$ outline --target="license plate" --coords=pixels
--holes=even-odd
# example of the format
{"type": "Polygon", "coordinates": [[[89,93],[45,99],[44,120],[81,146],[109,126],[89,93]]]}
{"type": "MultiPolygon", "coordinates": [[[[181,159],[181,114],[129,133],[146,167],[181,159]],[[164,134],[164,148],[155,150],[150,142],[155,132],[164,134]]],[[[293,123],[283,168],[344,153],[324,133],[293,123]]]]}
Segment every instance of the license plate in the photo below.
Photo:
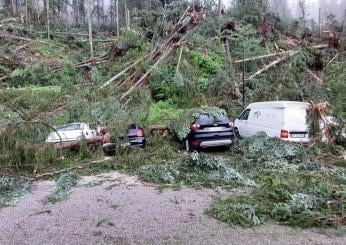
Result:
{"type": "Polygon", "coordinates": [[[209,133],[210,132],[214,132],[221,131],[223,130],[223,127],[210,127],[212,128],[208,128],[209,133]]]}
{"type": "Polygon", "coordinates": [[[305,138],[306,134],[290,134],[291,138],[305,138]]]}

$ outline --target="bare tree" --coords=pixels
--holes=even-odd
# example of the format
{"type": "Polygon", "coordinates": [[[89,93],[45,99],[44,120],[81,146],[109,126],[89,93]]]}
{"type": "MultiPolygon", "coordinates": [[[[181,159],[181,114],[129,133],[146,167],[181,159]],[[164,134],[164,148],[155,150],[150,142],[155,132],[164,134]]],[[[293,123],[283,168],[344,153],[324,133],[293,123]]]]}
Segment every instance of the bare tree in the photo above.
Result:
{"type": "Polygon", "coordinates": [[[301,12],[301,16],[300,17],[302,22],[303,28],[303,33],[305,33],[306,29],[306,13],[305,9],[306,7],[305,0],[299,0],[298,4],[301,12]]]}

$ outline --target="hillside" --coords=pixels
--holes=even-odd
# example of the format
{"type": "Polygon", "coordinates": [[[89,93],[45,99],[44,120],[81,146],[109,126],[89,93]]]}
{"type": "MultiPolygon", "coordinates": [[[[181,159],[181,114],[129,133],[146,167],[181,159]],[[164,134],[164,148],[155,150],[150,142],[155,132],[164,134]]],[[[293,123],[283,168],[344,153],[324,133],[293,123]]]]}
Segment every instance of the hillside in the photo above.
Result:
{"type": "MultiPolygon", "coordinates": [[[[28,1],[24,5],[5,0],[5,7],[0,13],[0,164],[0,192],[6,193],[0,207],[12,204],[11,195],[21,200],[28,192],[22,183],[18,186],[7,179],[20,176],[30,182],[47,178],[59,179],[66,174],[91,175],[112,171],[138,175],[141,181],[151,183],[160,188],[203,188],[231,190],[237,188],[249,188],[247,195],[217,199],[205,213],[232,226],[251,227],[273,221],[282,224],[301,227],[332,227],[338,229],[345,225],[345,152],[346,140],[342,133],[346,126],[346,10],[342,22],[330,13],[328,19],[319,25],[305,15],[304,4],[300,5],[300,18],[280,15],[266,0],[236,1],[227,8],[219,1],[124,1],[118,0],[106,4],[102,1],[28,1]],[[260,135],[238,140],[225,152],[185,153],[178,137],[190,128],[185,112],[200,113],[207,108],[221,108],[233,122],[249,103],[276,100],[309,102],[311,106],[308,121],[312,140],[307,144],[292,144],[260,135]],[[83,122],[106,128],[117,141],[115,157],[105,158],[101,147],[88,147],[87,142],[81,141],[78,150],[65,149],[61,150],[45,142],[49,133],[65,124],[83,122]],[[124,133],[130,123],[137,123],[143,127],[147,138],[146,149],[125,148],[124,133]],[[328,134],[326,143],[319,125],[326,117],[333,118],[334,122],[325,124],[324,129],[328,134]],[[161,135],[153,134],[151,128],[156,126],[166,129],[161,135]]],[[[73,184],[61,187],[67,194],[78,182],[72,177],[73,184]]],[[[280,1],[285,7],[288,1],[280,1]]]]}

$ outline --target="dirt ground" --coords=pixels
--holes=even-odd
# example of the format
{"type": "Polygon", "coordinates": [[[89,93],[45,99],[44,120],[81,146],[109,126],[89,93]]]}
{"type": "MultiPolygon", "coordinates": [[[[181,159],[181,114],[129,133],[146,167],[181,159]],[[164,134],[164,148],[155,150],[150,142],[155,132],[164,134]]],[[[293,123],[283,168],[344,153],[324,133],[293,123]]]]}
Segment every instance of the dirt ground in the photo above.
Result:
{"type": "Polygon", "coordinates": [[[346,237],[335,236],[333,231],[318,232],[318,230],[302,230],[274,224],[265,224],[254,229],[232,228],[204,214],[205,209],[209,207],[213,198],[218,194],[211,190],[197,190],[185,188],[179,191],[167,189],[160,193],[155,187],[139,182],[136,178],[114,172],[91,177],[80,178],[78,187],[73,188],[69,198],[62,202],[45,204],[46,197],[55,183],[51,181],[36,182],[34,191],[16,206],[0,209],[0,244],[346,244],[346,237]]]}

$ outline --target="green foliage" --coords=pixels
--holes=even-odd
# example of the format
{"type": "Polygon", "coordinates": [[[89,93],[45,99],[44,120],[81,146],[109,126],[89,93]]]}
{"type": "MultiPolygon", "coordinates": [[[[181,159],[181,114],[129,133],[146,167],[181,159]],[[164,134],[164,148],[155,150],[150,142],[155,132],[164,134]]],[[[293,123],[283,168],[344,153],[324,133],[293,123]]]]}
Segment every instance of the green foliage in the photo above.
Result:
{"type": "MultiPolygon", "coordinates": [[[[328,88],[330,89],[329,100],[333,107],[334,116],[338,119],[338,121],[342,126],[346,126],[346,95],[345,97],[346,90],[345,75],[346,67],[346,63],[337,63],[333,64],[330,64],[326,69],[324,74],[324,78],[328,88]]],[[[344,55],[338,59],[343,60],[346,55],[344,55]]]]}
{"type": "Polygon", "coordinates": [[[38,114],[42,114],[46,112],[50,112],[56,109],[57,107],[65,102],[65,97],[61,93],[60,87],[56,86],[50,86],[42,87],[30,86],[22,89],[12,90],[6,90],[1,92],[1,96],[8,101],[10,101],[18,107],[26,111],[26,113],[35,118],[38,114]]]}
{"type": "Polygon", "coordinates": [[[174,126],[174,130],[177,135],[177,137],[181,140],[185,139],[186,137],[190,132],[191,131],[190,126],[201,114],[205,114],[211,117],[216,117],[219,115],[225,115],[226,113],[224,110],[216,107],[202,107],[198,108],[195,108],[186,110],[185,112],[179,119],[174,126]]]}
{"type": "Polygon", "coordinates": [[[10,84],[15,87],[18,87],[26,85],[51,85],[50,81],[46,78],[46,72],[45,68],[42,64],[38,63],[27,65],[23,68],[18,68],[13,71],[10,75],[10,84]]]}
{"type": "Polygon", "coordinates": [[[31,184],[30,182],[20,178],[16,178],[4,176],[0,175],[0,208],[3,206],[9,206],[14,205],[17,203],[26,196],[29,192],[31,188],[31,184]]]}
{"type": "Polygon", "coordinates": [[[65,199],[68,195],[70,191],[73,187],[77,185],[77,181],[78,177],[76,173],[65,173],[67,174],[62,174],[56,182],[56,185],[49,195],[47,197],[47,201],[53,203],[61,201],[65,199]]]}
{"type": "Polygon", "coordinates": [[[169,99],[173,100],[178,96],[182,86],[181,84],[176,83],[175,76],[175,71],[173,67],[165,66],[163,68],[155,70],[149,82],[150,87],[153,97],[157,100],[162,100],[169,99]]]}
{"type": "Polygon", "coordinates": [[[147,182],[158,184],[162,183],[165,184],[171,184],[175,182],[175,175],[173,171],[166,165],[147,165],[140,167],[138,171],[139,177],[139,178],[147,182]]]}
{"type": "MultiPolygon", "coordinates": [[[[262,41],[260,37],[252,34],[257,31],[250,25],[245,25],[243,26],[237,26],[235,31],[234,32],[233,31],[231,36],[232,40],[232,45],[231,49],[232,57],[236,59],[242,59],[243,57],[243,51],[245,47],[245,58],[254,57],[261,55],[267,54],[268,50],[262,45],[262,41]]],[[[246,65],[247,69],[256,70],[254,69],[259,68],[251,63],[246,65]]]]}
{"type": "Polygon", "coordinates": [[[221,69],[223,65],[222,64],[223,60],[217,54],[213,52],[209,52],[205,55],[197,51],[190,51],[189,54],[189,58],[191,59],[191,63],[199,68],[200,72],[200,76],[204,77],[202,78],[207,78],[211,75],[218,73],[221,69]]]}
{"type": "Polygon", "coordinates": [[[304,71],[308,68],[308,66],[312,64],[313,61],[313,57],[311,53],[307,51],[303,51],[293,56],[291,64],[296,70],[296,74],[297,72],[298,74],[304,71]]]}
{"type": "Polygon", "coordinates": [[[242,204],[237,202],[233,202],[230,200],[225,201],[219,201],[214,203],[212,210],[208,210],[207,213],[212,215],[216,218],[221,220],[226,223],[232,226],[238,225],[242,227],[250,227],[255,226],[261,224],[261,221],[257,215],[254,207],[248,204],[242,204]]]}
{"type": "Polygon", "coordinates": [[[236,170],[224,164],[225,163],[211,155],[209,155],[202,153],[195,152],[183,157],[182,162],[179,168],[179,178],[185,183],[193,186],[200,185],[209,187],[213,187],[221,185],[223,186],[227,185],[234,186],[256,186],[255,182],[246,177],[245,177],[236,170]]]}
{"type": "Polygon", "coordinates": [[[208,171],[218,170],[222,165],[222,163],[214,157],[212,155],[202,154],[204,153],[199,153],[195,151],[190,154],[184,157],[182,161],[182,167],[189,168],[192,170],[195,169],[201,170],[208,171]]]}
{"type": "Polygon", "coordinates": [[[300,227],[323,226],[336,226],[341,224],[343,215],[345,215],[345,205],[342,187],[334,185],[331,179],[316,175],[302,173],[298,174],[277,175],[271,174],[264,177],[261,186],[253,191],[250,196],[244,196],[230,197],[224,200],[217,200],[209,212],[213,216],[231,225],[239,225],[247,227],[257,225],[263,223],[269,219],[273,219],[281,223],[300,227]],[[235,207],[246,207],[246,210],[251,210],[250,215],[244,215],[244,211],[237,213],[235,207]],[[330,205],[328,200],[335,200],[337,204],[330,205]]]}
{"type": "Polygon", "coordinates": [[[49,81],[53,84],[62,86],[62,92],[66,93],[68,94],[75,84],[81,84],[85,81],[84,80],[80,71],[73,68],[71,66],[65,65],[60,71],[49,74],[48,77],[49,81]]]}
{"type": "Polygon", "coordinates": [[[307,151],[302,145],[298,144],[285,142],[277,138],[270,138],[264,135],[260,134],[255,136],[244,139],[238,142],[232,149],[230,153],[231,158],[236,162],[240,168],[247,171],[252,170],[255,174],[261,171],[266,171],[269,169],[276,169],[284,171],[297,169],[297,163],[304,163],[309,160],[309,156],[307,155],[307,151]]]}
{"type": "Polygon", "coordinates": [[[0,161],[2,166],[0,167],[19,170],[27,170],[31,172],[40,171],[48,165],[54,163],[57,157],[57,153],[55,149],[49,145],[45,144],[44,140],[47,135],[47,128],[42,126],[31,124],[14,124],[7,126],[0,136],[0,148],[2,153],[0,161]]]}
{"type": "Polygon", "coordinates": [[[269,8],[268,1],[262,0],[240,0],[238,1],[237,1],[234,7],[233,11],[237,18],[241,19],[256,26],[258,26],[261,22],[263,17],[269,8]]]}
{"type": "Polygon", "coordinates": [[[170,102],[168,101],[159,101],[155,103],[150,104],[149,113],[147,121],[148,124],[166,124],[170,122],[171,121],[178,119],[178,117],[182,114],[183,110],[178,108],[170,102]]]}

